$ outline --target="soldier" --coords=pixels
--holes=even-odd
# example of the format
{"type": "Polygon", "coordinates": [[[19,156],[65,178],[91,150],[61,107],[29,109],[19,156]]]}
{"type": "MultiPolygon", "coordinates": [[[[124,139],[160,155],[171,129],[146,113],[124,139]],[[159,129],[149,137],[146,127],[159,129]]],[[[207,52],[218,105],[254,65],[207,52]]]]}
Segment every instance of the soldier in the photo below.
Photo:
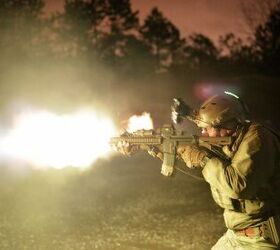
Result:
{"type": "MultiPolygon", "coordinates": [[[[217,95],[210,98],[204,102],[196,113],[194,120],[198,127],[202,129],[202,135],[211,137],[230,136],[234,138],[233,143],[229,146],[225,146],[221,149],[225,155],[229,157],[229,161],[224,160],[210,154],[203,149],[195,146],[182,146],[177,149],[177,153],[185,161],[187,168],[197,168],[201,169],[203,177],[210,185],[212,195],[216,203],[224,209],[224,219],[227,231],[212,248],[212,250],[251,249],[280,249],[279,236],[280,238],[280,219],[279,215],[280,209],[280,144],[279,135],[270,128],[255,122],[247,121],[244,107],[238,98],[228,95],[217,95]]],[[[127,145],[120,150],[123,154],[128,154],[134,150],[127,145]]]]}
{"type": "Polygon", "coordinates": [[[280,205],[280,158],[279,154],[280,150],[279,136],[271,129],[255,122],[251,122],[246,119],[244,107],[237,97],[226,95],[217,95],[210,98],[203,103],[196,114],[195,121],[198,127],[202,128],[202,134],[210,137],[225,136],[231,136],[235,139],[232,145],[223,147],[223,151],[230,159],[229,163],[216,157],[212,157],[201,149],[193,146],[187,146],[178,148],[178,153],[189,168],[201,168],[204,178],[210,185],[213,197],[216,203],[224,209],[224,216],[225,224],[228,229],[226,233],[221,237],[213,248],[213,250],[226,249],[280,249],[279,239],[280,233],[280,221],[279,217],[280,205]]]}

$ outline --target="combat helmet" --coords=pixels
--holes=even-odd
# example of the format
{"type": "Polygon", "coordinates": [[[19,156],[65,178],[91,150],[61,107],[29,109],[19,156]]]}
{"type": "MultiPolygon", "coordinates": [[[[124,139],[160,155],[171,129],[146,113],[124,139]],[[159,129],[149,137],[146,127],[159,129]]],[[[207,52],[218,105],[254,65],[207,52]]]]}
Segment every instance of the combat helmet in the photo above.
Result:
{"type": "Polygon", "coordinates": [[[206,100],[195,113],[194,121],[197,125],[199,127],[203,128],[211,126],[212,127],[222,127],[226,128],[227,125],[231,123],[239,124],[243,124],[247,122],[248,116],[248,109],[240,99],[239,97],[235,95],[228,92],[224,92],[226,93],[219,95],[215,95],[206,100]]]}

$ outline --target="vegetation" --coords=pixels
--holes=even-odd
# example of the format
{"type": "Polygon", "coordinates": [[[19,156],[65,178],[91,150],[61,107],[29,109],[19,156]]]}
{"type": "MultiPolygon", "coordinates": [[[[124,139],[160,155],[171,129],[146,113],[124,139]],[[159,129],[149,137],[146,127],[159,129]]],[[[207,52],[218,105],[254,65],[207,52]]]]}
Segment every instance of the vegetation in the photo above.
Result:
{"type": "MultiPolygon", "coordinates": [[[[134,58],[128,58],[132,48],[146,52],[147,61],[155,57],[153,61],[155,70],[161,67],[168,71],[177,65],[183,64],[187,70],[198,69],[203,75],[204,65],[217,64],[212,70],[217,72],[226,64],[230,63],[236,65],[234,72],[237,75],[244,66],[252,66],[256,73],[261,66],[263,73],[271,74],[267,60],[274,62],[279,54],[279,4],[275,5],[264,23],[256,27],[251,43],[246,45],[232,34],[227,34],[221,37],[219,46],[214,45],[210,39],[202,34],[193,34],[186,38],[182,38],[178,29],[155,7],[140,26],[138,12],[131,9],[130,0],[117,1],[113,0],[66,0],[63,12],[48,16],[42,15],[44,4],[43,0],[27,0],[23,1],[11,0],[1,1],[0,12],[1,51],[17,53],[17,57],[22,56],[31,58],[54,55],[58,58],[69,58],[74,57],[79,60],[81,56],[86,55],[93,60],[98,60],[102,63],[108,63],[115,67],[124,67],[120,62],[134,63],[134,58]]],[[[278,74],[279,70],[274,69],[273,73],[278,74]]]]}
{"type": "MultiPolygon", "coordinates": [[[[128,96],[140,95],[144,103],[153,102],[153,96],[149,93],[159,92],[157,100],[160,105],[171,99],[173,94],[191,93],[187,97],[192,103],[200,96],[193,96],[198,83],[207,82],[213,85],[226,84],[232,89],[247,98],[249,105],[258,107],[252,112],[254,116],[266,120],[270,119],[260,103],[251,102],[252,93],[264,95],[264,99],[268,97],[272,102],[269,106],[271,113],[275,113],[279,104],[275,82],[279,75],[279,22],[280,8],[278,4],[272,6],[265,22],[257,25],[249,43],[233,34],[224,34],[220,39],[218,44],[202,34],[195,33],[183,39],[177,27],[163,15],[159,9],[153,8],[141,25],[138,16],[138,11],[133,11],[129,0],[118,1],[114,0],[65,0],[64,11],[47,16],[43,14],[44,0],[5,0],[0,3],[0,48],[1,54],[0,63],[1,77],[0,86],[2,92],[9,93],[3,97],[2,108],[9,96],[15,95],[30,99],[30,90],[22,80],[31,81],[20,71],[25,67],[24,71],[29,70],[33,76],[32,82],[36,82],[37,97],[31,96],[37,102],[49,102],[45,105],[60,106],[55,104],[59,98],[61,107],[65,103],[79,103],[81,96],[86,96],[85,89],[79,90],[79,85],[68,78],[61,88],[57,79],[57,71],[66,71],[77,78],[76,81],[86,83],[87,93],[90,93],[84,102],[94,99],[106,106],[115,106],[114,103],[118,103],[119,112],[134,112],[139,110],[139,103],[134,102],[133,98],[124,103],[122,100],[128,96]],[[50,97],[49,89],[55,87],[48,85],[50,81],[58,84],[56,91],[58,96],[55,100],[40,96],[40,92],[50,97]],[[118,89],[118,96],[111,94],[112,87],[118,89]],[[76,97],[72,92],[80,92],[80,97],[76,97]],[[11,75],[17,75],[19,79],[11,79],[11,75]],[[16,85],[7,89],[8,84],[16,85]],[[19,93],[20,88],[24,93],[19,93]]],[[[154,113],[159,113],[148,105],[143,107],[154,113]]]]}

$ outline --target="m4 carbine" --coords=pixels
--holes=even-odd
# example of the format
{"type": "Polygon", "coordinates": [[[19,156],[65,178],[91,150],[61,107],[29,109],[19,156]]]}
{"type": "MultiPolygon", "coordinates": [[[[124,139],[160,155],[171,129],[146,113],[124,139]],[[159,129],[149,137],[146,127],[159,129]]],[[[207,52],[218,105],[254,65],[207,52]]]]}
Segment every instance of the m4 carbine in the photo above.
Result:
{"type": "Polygon", "coordinates": [[[229,160],[222,152],[221,148],[226,145],[230,145],[232,141],[232,137],[207,137],[193,136],[187,135],[185,131],[177,130],[171,125],[165,125],[160,129],[156,130],[139,130],[135,132],[131,133],[125,133],[117,137],[111,137],[110,144],[115,147],[121,142],[127,143],[132,146],[138,146],[139,149],[147,149],[159,148],[163,155],[163,161],[161,171],[162,175],[168,176],[172,175],[176,163],[177,153],[177,147],[192,144],[202,147],[211,154],[225,160],[229,160]]]}

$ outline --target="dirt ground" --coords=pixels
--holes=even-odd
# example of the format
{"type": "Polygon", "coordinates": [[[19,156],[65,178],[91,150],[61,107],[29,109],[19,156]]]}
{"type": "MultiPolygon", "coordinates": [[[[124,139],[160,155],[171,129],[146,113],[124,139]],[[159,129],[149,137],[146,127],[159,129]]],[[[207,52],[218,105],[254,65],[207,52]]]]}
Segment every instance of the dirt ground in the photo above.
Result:
{"type": "Polygon", "coordinates": [[[205,250],[210,248],[225,230],[222,217],[222,211],[214,204],[207,184],[180,173],[170,178],[165,177],[160,174],[160,162],[143,154],[139,154],[130,158],[125,158],[117,156],[109,160],[100,160],[89,169],[85,171],[69,168],[61,170],[44,170],[16,169],[9,166],[0,166],[0,249],[19,250],[23,249],[32,250],[77,250],[100,249],[109,250],[113,249],[128,250],[146,249],[151,250],[191,250],[205,250]]]}

